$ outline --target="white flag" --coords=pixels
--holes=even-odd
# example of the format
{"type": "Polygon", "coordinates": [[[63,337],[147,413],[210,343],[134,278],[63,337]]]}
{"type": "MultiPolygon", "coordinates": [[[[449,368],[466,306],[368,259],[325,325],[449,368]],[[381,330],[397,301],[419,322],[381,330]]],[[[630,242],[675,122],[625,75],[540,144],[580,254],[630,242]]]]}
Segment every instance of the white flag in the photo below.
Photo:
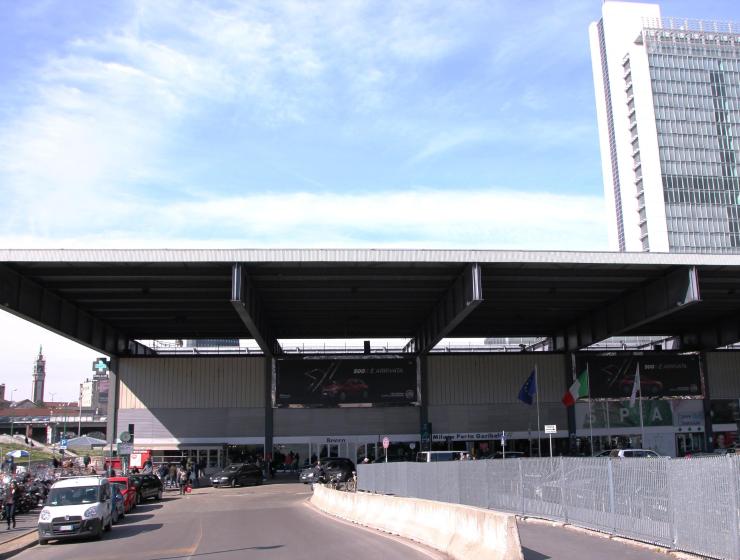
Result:
{"type": "Polygon", "coordinates": [[[636,401],[637,393],[640,388],[640,379],[639,362],[636,368],[636,372],[633,386],[630,398],[630,408],[634,407],[635,401],[636,401]]]}

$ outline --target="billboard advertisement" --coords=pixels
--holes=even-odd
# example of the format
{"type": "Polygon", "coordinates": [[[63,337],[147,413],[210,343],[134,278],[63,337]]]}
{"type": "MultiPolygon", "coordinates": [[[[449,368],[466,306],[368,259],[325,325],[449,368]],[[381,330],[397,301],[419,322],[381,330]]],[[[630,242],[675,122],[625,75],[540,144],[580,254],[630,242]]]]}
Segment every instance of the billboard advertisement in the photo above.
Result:
{"type": "Polygon", "coordinates": [[[300,358],[277,359],[275,366],[274,407],[337,407],[387,405],[418,405],[418,388],[416,358],[407,357],[373,358],[347,357],[319,357],[308,356],[300,358]]]}
{"type": "Polygon", "coordinates": [[[701,397],[703,393],[699,355],[690,353],[686,354],[661,352],[657,353],[581,353],[575,355],[576,372],[580,373],[587,369],[589,373],[590,395],[592,399],[623,399],[631,396],[635,383],[635,375],[639,365],[640,379],[639,390],[636,396],[644,398],[662,398],[701,397]]]}

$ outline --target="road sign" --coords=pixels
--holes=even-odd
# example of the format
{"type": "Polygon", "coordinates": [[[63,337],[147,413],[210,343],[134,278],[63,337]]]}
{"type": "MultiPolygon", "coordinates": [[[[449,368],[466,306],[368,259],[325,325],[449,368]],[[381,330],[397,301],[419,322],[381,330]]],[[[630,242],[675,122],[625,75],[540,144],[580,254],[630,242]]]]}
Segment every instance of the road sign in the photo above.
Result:
{"type": "Polygon", "coordinates": [[[119,439],[124,443],[127,443],[131,441],[131,435],[128,431],[124,431],[119,435],[119,439]]]}
{"type": "Polygon", "coordinates": [[[390,444],[390,441],[388,437],[384,437],[382,441],[383,447],[384,449],[388,449],[390,444]]]}
{"type": "Polygon", "coordinates": [[[557,433],[557,426],[555,425],[545,425],[544,428],[545,428],[545,432],[546,434],[550,434],[557,433]]]}
{"type": "Polygon", "coordinates": [[[117,444],[117,449],[118,455],[131,455],[133,451],[133,444],[125,443],[121,443],[117,444]]]}
{"type": "Polygon", "coordinates": [[[67,448],[67,443],[68,443],[67,439],[61,439],[59,443],[59,448],[63,450],[66,450],[67,448]]]}

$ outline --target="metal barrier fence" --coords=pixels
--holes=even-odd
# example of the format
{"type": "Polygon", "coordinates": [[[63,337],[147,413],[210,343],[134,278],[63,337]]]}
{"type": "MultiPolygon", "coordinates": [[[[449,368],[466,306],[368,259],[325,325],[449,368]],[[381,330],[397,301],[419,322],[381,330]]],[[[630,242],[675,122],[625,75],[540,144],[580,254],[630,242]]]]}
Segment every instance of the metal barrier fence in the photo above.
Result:
{"type": "Polygon", "coordinates": [[[469,505],[558,521],[722,560],[740,559],[740,455],[684,459],[544,458],[442,462],[436,463],[382,463],[358,465],[358,490],[469,505]]]}

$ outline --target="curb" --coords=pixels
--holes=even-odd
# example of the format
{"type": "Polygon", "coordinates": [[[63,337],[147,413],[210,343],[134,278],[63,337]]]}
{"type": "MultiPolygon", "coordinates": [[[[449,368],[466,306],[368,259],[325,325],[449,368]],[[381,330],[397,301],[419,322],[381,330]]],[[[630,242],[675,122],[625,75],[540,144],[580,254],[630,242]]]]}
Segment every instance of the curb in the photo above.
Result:
{"type": "Polygon", "coordinates": [[[38,543],[38,538],[36,534],[36,529],[32,529],[27,532],[16,537],[0,545],[0,560],[4,560],[13,556],[25,550],[34,546],[38,543]]]}

